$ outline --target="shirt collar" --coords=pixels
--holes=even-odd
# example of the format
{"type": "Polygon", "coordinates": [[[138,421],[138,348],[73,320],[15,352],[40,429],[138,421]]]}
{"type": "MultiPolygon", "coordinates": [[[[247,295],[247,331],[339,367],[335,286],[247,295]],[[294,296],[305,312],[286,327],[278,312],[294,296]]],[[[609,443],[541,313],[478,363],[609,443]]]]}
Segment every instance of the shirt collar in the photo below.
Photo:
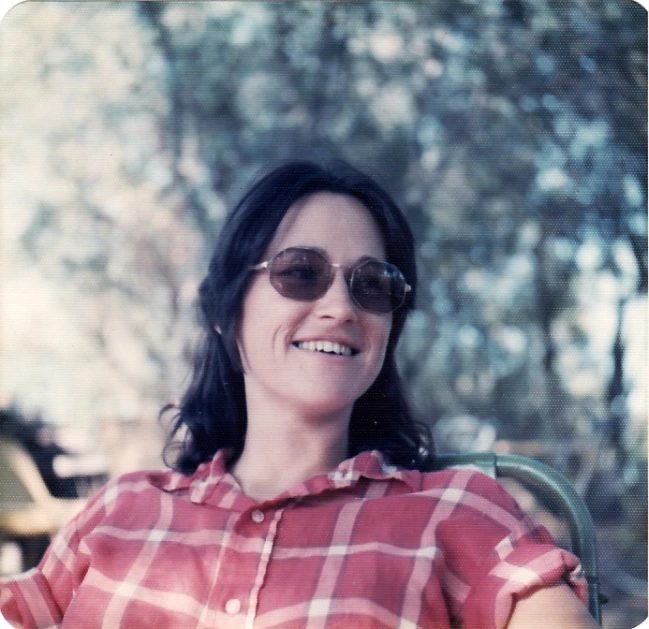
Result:
{"type": "Polygon", "coordinates": [[[212,488],[222,480],[226,473],[227,450],[219,450],[210,461],[201,463],[193,473],[188,476],[176,471],[168,471],[157,483],[161,490],[168,492],[186,492],[191,501],[201,503],[212,488]]]}
{"type": "Polygon", "coordinates": [[[341,485],[346,486],[356,483],[362,477],[374,480],[379,480],[396,479],[406,481],[407,474],[405,470],[389,464],[385,459],[384,455],[379,450],[372,450],[363,452],[353,457],[342,462],[334,471],[330,472],[328,476],[329,480],[337,486],[341,485]]]}
{"type": "MultiPolygon", "coordinates": [[[[318,494],[328,490],[338,490],[353,486],[362,478],[377,481],[397,480],[405,483],[415,490],[419,487],[418,472],[402,469],[388,463],[381,451],[374,450],[363,452],[340,463],[335,470],[327,474],[317,475],[277,496],[277,499],[295,498],[318,494]]],[[[210,461],[202,463],[191,476],[185,476],[177,472],[172,472],[165,475],[165,480],[160,484],[161,490],[169,492],[186,491],[188,497],[192,502],[200,504],[213,502],[210,497],[218,485],[230,492],[236,488],[236,482],[228,473],[226,467],[228,456],[228,450],[219,450],[210,461]]]]}

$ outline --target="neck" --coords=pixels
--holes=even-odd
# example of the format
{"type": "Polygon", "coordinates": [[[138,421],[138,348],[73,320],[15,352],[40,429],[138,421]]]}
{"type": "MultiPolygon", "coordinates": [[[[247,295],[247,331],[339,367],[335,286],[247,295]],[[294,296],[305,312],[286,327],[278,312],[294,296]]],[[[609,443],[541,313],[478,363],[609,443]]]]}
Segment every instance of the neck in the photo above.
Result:
{"type": "Polygon", "coordinates": [[[337,467],[339,463],[347,458],[349,412],[322,417],[305,417],[285,410],[280,412],[267,408],[262,415],[249,408],[246,438],[242,454],[232,467],[231,472],[246,495],[258,501],[271,498],[317,474],[328,473],[337,467]]]}

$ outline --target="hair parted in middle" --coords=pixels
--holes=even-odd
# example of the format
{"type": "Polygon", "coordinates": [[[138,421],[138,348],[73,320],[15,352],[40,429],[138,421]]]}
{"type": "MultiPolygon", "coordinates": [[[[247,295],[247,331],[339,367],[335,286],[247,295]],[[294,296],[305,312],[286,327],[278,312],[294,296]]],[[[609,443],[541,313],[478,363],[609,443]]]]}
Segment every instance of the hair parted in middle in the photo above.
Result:
{"type": "Polygon", "coordinates": [[[383,240],[388,261],[399,268],[412,288],[403,305],[392,313],[392,325],[383,366],[374,383],[356,402],[351,415],[348,440],[348,454],[352,456],[364,450],[379,449],[392,463],[414,469],[429,469],[432,459],[432,440],[427,425],[414,419],[408,407],[396,366],[394,352],[408,313],[414,307],[416,292],[416,270],[413,237],[405,218],[392,199],[375,180],[339,159],[324,166],[311,161],[290,161],[276,168],[258,180],[243,197],[228,216],[216,243],[207,274],[199,288],[199,317],[202,328],[202,338],[194,356],[191,381],[178,406],[166,406],[161,413],[175,407],[176,411],[164,454],[179,450],[172,467],[186,474],[192,473],[200,463],[210,460],[219,449],[226,448],[230,450],[230,464],[237,460],[243,450],[247,424],[245,389],[236,336],[245,297],[252,274],[249,268],[261,261],[282,219],[295,202],[317,192],[330,192],[350,196],[362,202],[377,224],[383,240]],[[184,435],[179,444],[177,435],[184,435]]]}

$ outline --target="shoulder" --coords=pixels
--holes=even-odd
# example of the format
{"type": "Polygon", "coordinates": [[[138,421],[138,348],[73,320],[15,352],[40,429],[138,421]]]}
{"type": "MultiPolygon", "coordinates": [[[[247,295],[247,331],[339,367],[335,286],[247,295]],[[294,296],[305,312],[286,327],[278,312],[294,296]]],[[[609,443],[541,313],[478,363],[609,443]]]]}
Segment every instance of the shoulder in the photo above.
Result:
{"type": "Polygon", "coordinates": [[[446,493],[447,497],[460,493],[468,495],[473,494],[497,501],[504,499],[508,501],[513,500],[509,494],[498,481],[476,468],[471,466],[449,468],[436,471],[426,471],[402,470],[403,478],[412,486],[418,486],[421,491],[435,493],[446,493]]]}
{"type": "Polygon", "coordinates": [[[419,497],[425,496],[442,506],[448,511],[449,518],[456,522],[463,518],[489,520],[506,525],[508,529],[530,528],[535,529],[536,525],[523,510],[512,495],[495,479],[474,468],[451,468],[432,472],[403,471],[403,478],[419,497]]]}
{"type": "Polygon", "coordinates": [[[515,547],[554,548],[555,544],[549,532],[522,509],[514,497],[496,480],[480,471],[468,468],[453,468],[442,471],[422,474],[422,493],[430,495],[437,503],[437,538],[443,547],[460,549],[465,561],[479,563],[484,560],[485,555],[495,551],[497,555],[505,556],[515,547]],[[471,559],[470,554],[476,555],[471,559]]]}
{"type": "Polygon", "coordinates": [[[478,467],[470,465],[446,468],[434,471],[425,471],[392,465],[384,459],[381,453],[375,451],[367,454],[366,459],[356,458],[365,465],[358,466],[362,474],[372,479],[380,479],[404,485],[401,492],[421,497],[426,496],[442,501],[465,502],[478,504],[490,502],[509,509],[519,510],[517,503],[497,480],[481,471],[478,467]]]}
{"type": "Polygon", "coordinates": [[[188,487],[192,479],[172,470],[149,470],[147,471],[135,471],[123,474],[110,480],[91,497],[85,507],[75,519],[77,526],[84,528],[95,524],[116,512],[136,506],[141,510],[144,505],[150,506],[155,502],[159,502],[161,494],[173,493],[182,487],[188,487]]]}
{"type": "Polygon", "coordinates": [[[197,473],[187,476],[175,470],[140,470],[126,473],[116,477],[108,482],[99,492],[105,502],[111,502],[120,498],[140,497],[144,494],[171,493],[178,493],[189,488],[195,482],[197,473]]]}
{"type": "Polygon", "coordinates": [[[122,474],[111,479],[100,489],[99,493],[108,496],[113,496],[129,492],[135,492],[149,488],[163,488],[167,486],[176,473],[172,471],[158,470],[141,470],[122,474]]]}
{"type": "Polygon", "coordinates": [[[512,495],[495,479],[473,468],[451,468],[433,472],[405,472],[403,477],[420,486],[413,494],[428,497],[432,503],[430,522],[435,532],[435,543],[444,557],[445,574],[453,574],[452,580],[448,581],[450,603],[454,613],[464,620],[464,626],[492,627],[494,618],[508,618],[515,600],[541,588],[564,580],[583,597],[585,591],[578,558],[556,546],[551,534],[523,510],[512,495]]]}

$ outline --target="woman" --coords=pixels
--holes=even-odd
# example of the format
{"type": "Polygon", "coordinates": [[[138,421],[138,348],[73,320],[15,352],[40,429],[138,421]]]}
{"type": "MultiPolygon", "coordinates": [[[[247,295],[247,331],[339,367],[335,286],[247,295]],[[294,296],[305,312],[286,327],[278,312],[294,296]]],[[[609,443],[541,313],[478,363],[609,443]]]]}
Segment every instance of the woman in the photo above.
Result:
{"type": "Polygon", "coordinates": [[[327,169],[308,162],[293,162],[276,169],[253,186],[227,220],[199,294],[205,338],[197,356],[190,386],[178,408],[172,436],[182,437],[174,471],[130,474],[112,482],[57,536],[38,568],[0,588],[0,609],[18,627],[186,628],[359,628],[424,627],[591,628],[596,626],[573,590],[585,597],[576,557],[555,547],[548,534],[529,520],[495,481],[466,469],[429,473],[431,445],[427,432],[410,417],[395,367],[394,350],[417,291],[412,236],[397,206],[373,180],[341,162],[327,169]]]}

